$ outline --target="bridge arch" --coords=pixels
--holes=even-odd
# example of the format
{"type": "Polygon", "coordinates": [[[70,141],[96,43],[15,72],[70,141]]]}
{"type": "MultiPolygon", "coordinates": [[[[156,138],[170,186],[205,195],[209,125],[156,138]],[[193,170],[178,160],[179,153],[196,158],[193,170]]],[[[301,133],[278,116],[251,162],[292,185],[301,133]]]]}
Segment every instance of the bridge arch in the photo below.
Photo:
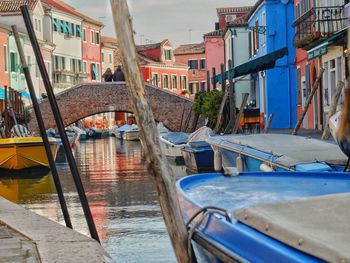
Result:
{"type": "MultiPolygon", "coordinates": [[[[75,86],[60,93],[56,94],[56,97],[65,126],[67,126],[79,120],[87,117],[93,115],[106,112],[133,112],[126,86],[124,82],[118,82],[116,83],[86,83],[75,86]]],[[[152,109],[155,120],[159,122],[167,123],[167,127],[171,130],[175,131],[179,131],[184,129],[186,119],[189,117],[189,128],[193,128],[195,118],[192,111],[193,101],[161,88],[146,84],[145,87],[147,97],[152,109]]],[[[40,102],[40,106],[46,128],[56,128],[55,122],[51,111],[48,99],[45,99],[40,102]]],[[[31,119],[28,127],[33,131],[38,132],[38,128],[34,113],[31,109],[31,119]]]]}

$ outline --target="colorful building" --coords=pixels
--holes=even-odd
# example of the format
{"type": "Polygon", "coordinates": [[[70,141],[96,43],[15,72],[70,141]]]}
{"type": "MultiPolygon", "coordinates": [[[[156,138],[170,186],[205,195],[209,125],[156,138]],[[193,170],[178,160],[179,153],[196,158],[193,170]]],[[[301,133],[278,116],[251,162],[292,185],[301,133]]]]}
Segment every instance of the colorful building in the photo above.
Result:
{"type": "Polygon", "coordinates": [[[116,38],[106,36],[102,36],[101,41],[101,48],[102,72],[105,72],[107,68],[109,68],[113,71],[115,70],[118,65],[123,65],[121,55],[116,38]]]}
{"type": "MultiPolygon", "coordinates": [[[[249,43],[249,31],[247,28],[247,24],[244,17],[241,16],[228,25],[226,29],[224,34],[225,52],[225,60],[226,70],[229,70],[229,61],[231,61],[231,68],[236,67],[248,61],[250,57],[250,51],[248,43],[249,43]]],[[[245,76],[234,83],[235,91],[236,96],[235,97],[237,108],[242,102],[244,93],[250,93],[250,76],[245,76]]]]}
{"type": "Polygon", "coordinates": [[[269,70],[259,72],[251,75],[251,99],[254,100],[261,113],[264,113],[266,118],[273,114],[272,128],[292,128],[296,123],[296,98],[295,67],[294,63],[295,57],[295,50],[293,43],[294,33],[292,29],[292,25],[294,18],[294,6],[292,1],[259,0],[251,10],[247,17],[248,27],[250,31],[250,39],[251,61],[284,48],[288,48],[288,54],[282,58],[277,60],[274,68],[269,70]]]}
{"type": "Polygon", "coordinates": [[[205,53],[204,42],[199,44],[186,44],[180,46],[174,50],[175,61],[183,64],[187,64],[189,69],[188,75],[189,89],[190,94],[195,94],[201,91],[207,90],[207,86],[206,59],[205,53]]]}
{"type": "MultiPolygon", "coordinates": [[[[348,54],[346,44],[346,28],[349,24],[346,13],[349,12],[349,1],[337,0],[330,2],[324,1],[294,0],[294,7],[295,19],[292,25],[295,29],[294,46],[297,48],[296,53],[296,59],[297,113],[298,118],[301,116],[302,112],[318,74],[321,66],[325,69],[320,87],[317,91],[313,99],[306,115],[303,121],[303,127],[309,129],[323,129],[326,122],[326,118],[330,105],[333,94],[334,95],[337,84],[347,78],[346,71],[346,67],[348,54]]],[[[341,106],[342,100],[339,99],[338,110],[341,106]]]]}
{"type": "Polygon", "coordinates": [[[188,65],[176,62],[175,59],[170,41],[167,39],[159,43],[153,44],[136,46],[139,54],[140,62],[142,69],[142,74],[145,82],[152,84],[159,87],[163,88],[178,94],[183,94],[188,91],[188,65]]]}
{"type": "Polygon", "coordinates": [[[91,82],[100,82],[102,77],[101,70],[102,70],[101,65],[101,31],[103,24],[87,16],[80,14],[83,19],[83,25],[82,23],[83,33],[83,39],[82,37],[83,43],[82,53],[83,65],[83,72],[87,72],[88,76],[84,81],[91,82]]]}
{"type": "Polygon", "coordinates": [[[1,57],[0,61],[0,87],[9,86],[10,86],[9,69],[8,50],[8,39],[9,33],[8,29],[0,28],[0,59],[1,57]]]}

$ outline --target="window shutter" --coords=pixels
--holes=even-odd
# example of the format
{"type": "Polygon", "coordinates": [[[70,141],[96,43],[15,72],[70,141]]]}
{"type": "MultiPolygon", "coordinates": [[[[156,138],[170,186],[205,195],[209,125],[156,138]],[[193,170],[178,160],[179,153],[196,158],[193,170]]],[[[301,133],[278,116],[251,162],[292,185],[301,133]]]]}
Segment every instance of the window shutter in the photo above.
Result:
{"type": "Polygon", "coordinates": [[[296,72],[296,103],[297,105],[301,105],[301,70],[299,67],[296,72]]]}
{"type": "Polygon", "coordinates": [[[252,35],[250,34],[252,34],[250,30],[248,35],[249,49],[249,57],[252,57],[252,35]]]}

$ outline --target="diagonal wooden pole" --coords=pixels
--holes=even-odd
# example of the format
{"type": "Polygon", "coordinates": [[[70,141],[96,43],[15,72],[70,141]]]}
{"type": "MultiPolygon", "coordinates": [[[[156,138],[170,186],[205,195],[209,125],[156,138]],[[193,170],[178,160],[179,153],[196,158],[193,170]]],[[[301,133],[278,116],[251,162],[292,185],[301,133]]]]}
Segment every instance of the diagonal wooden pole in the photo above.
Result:
{"type": "Polygon", "coordinates": [[[141,70],[135,45],[131,20],[127,3],[125,0],[110,0],[118,42],[122,56],[128,92],[140,131],[140,137],[145,153],[147,159],[149,175],[154,179],[158,193],[162,212],[178,262],[185,263],[191,262],[191,258],[188,252],[188,247],[187,242],[188,234],[181,213],[175,185],[175,177],[164,154],[162,152],[160,146],[159,136],[151,109],[146,97],[144,86],[144,82],[141,75],[141,70]]]}

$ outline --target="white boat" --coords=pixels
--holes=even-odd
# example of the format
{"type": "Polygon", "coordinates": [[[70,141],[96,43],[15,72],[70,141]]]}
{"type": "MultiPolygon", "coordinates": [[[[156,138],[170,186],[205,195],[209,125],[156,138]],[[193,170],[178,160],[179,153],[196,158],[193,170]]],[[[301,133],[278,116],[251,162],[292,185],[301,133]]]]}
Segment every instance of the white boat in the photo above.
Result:
{"type": "Polygon", "coordinates": [[[161,146],[167,158],[173,161],[177,164],[184,164],[184,161],[181,150],[185,148],[187,146],[187,142],[189,135],[189,134],[181,132],[169,132],[160,136],[161,146]]]}
{"type": "Polygon", "coordinates": [[[139,139],[139,135],[138,137],[139,131],[138,126],[134,124],[130,125],[126,124],[116,129],[115,130],[114,134],[116,138],[120,139],[131,140],[137,140],[139,139]],[[124,135],[126,132],[131,133],[124,137],[124,135]],[[136,134],[132,131],[136,131],[137,133],[137,134],[136,134]],[[135,139],[136,135],[137,137],[136,139],[135,139]]]}
{"type": "Polygon", "coordinates": [[[135,141],[139,140],[139,130],[137,129],[133,130],[129,130],[125,131],[123,135],[123,139],[127,141],[135,141]]]}

